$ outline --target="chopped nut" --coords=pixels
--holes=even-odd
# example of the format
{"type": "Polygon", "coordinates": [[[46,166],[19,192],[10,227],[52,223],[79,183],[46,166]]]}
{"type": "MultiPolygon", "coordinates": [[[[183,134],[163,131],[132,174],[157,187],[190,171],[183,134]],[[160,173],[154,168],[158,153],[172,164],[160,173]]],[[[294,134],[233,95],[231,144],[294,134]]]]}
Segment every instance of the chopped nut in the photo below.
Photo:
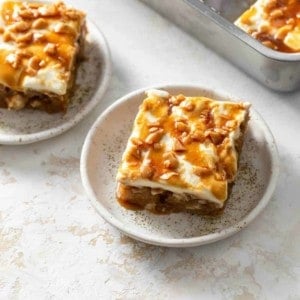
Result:
{"type": "Polygon", "coordinates": [[[176,96],[176,99],[180,101],[181,101],[185,100],[185,96],[182,94],[180,94],[176,96]]]}
{"type": "Polygon", "coordinates": [[[20,50],[20,49],[16,51],[16,54],[22,58],[28,58],[32,56],[32,53],[29,51],[24,49],[20,50]]]}
{"type": "Polygon", "coordinates": [[[195,131],[190,134],[192,135],[190,135],[192,139],[196,141],[203,142],[205,140],[205,136],[203,132],[200,130],[195,130],[195,131]]]}
{"type": "Polygon", "coordinates": [[[208,135],[211,139],[214,145],[218,145],[218,144],[222,143],[223,139],[224,139],[224,135],[215,131],[209,130],[205,132],[205,136],[208,137],[208,135]]]}
{"type": "Polygon", "coordinates": [[[289,18],[286,22],[286,24],[290,25],[294,25],[295,23],[295,19],[291,18],[289,18]]]}
{"type": "Polygon", "coordinates": [[[33,20],[32,27],[32,28],[37,29],[43,29],[47,28],[48,24],[48,23],[44,18],[40,18],[38,19],[34,21],[33,20]]]}
{"type": "Polygon", "coordinates": [[[28,62],[29,67],[35,70],[37,70],[41,67],[39,65],[41,61],[38,57],[34,56],[30,58],[28,62]]]}
{"type": "Polygon", "coordinates": [[[18,55],[14,53],[10,53],[6,58],[6,62],[10,64],[14,69],[17,69],[21,62],[21,57],[18,55]]]}
{"type": "Polygon", "coordinates": [[[21,21],[16,23],[11,26],[10,25],[10,30],[14,32],[24,32],[30,29],[30,23],[29,23],[25,21],[21,21]]]}
{"type": "Polygon", "coordinates": [[[142,140],[138,138],[133,137],[132,136],[131,141],[134,145],[139,146],[143,145],[143,141],[142,140]]]}
{"type": "Polygon", "coordinates": [[[283,16],[284,15],[282,10],[280,9],[274,9],[276,10],[272,10],[270,13],[270,16],[273,18],[278,18],[283,16]]]}
{"type": "Polygon", "coordinates": [[[220,128],[214,128],[214,132],[218,133],[222,135],[226,135],[227,133],[228,132],[224,129],[220,128]]]}
{"type": "Polygon", "coordinates": [[[175,105],[175,106],[180,104],[181,102],[185,100],[185,96],[181,94],[179,95],[170,97],[169,102],[170,104],[175,105]]]}
{"type": "Polygon", "coordinates": [[[262,44],[269,48],[274,49],[276,48],[274,44],[270,41],[266,40],[267,41],[263,41],[262,44]]]}
{"type": "Polygon", "coordinates": [[[174,172],[169,172],[162,174],[160,177],[160,179],[165,180],[167,180],[174,176],[178,176],[178,173],[174,172]]]}
{"type": "Polygon", "coordinates": [[[198,167],[193,167],[193,170],[194,174],[201,177],[202,176],[207,176],[211,174],[212,174],[212,170],[206,167],[196,166],[198,167]]]}
{"type": "Polygon", "coordinates": [[[146,143],[149,144],[153,144],[159,142],[162,137],[164,133],[164,130],[162,129],[160,129],[155,132],[149,134],[145,140],[146,143]]]}
{"type": "Polygon", "coordinates": [[[58,15],[58,12],[55,6],[53,5],[49,5],[47,6],[43,6],[38,8],[38,11],[41,16],[46,17],[54,17],[58,15]]]}
{"type": "Polygon", "coordinates": [[[26,73],[30,76],[35,76],[37,74],[37,70],[34,69],[28,66],[26,70],[26,73]]]}
{"type": "Polygon", "coordinates": [[[175,121],[175,129],[179,131],[180,132],[189,132],[190,129],[189,129],[188,125],[181,121],[175,121]]]}
{"type": "Polygon", "coordinates": [[[42,68],[46,66],[46,62],[43,60],[41,60],[39,64],[39,67],[42,68]]]}
{"type": "Polygon", "coordinates": [[[48,43],[44,48],[44,52],[49,55],[52,56],[56,55],[57,53],[57,49],[56,45],[52,43],[48,43]]]}
{"type": "Polygon", "coordinates": [[[3,33],[3,36],[2,37],[4,42],[14,41],[15,40],[15,36],[10,32],[7,30],[3,33]]]}
{"type": "Polygon", "coordinates": [[[284,25],[286,26],[282,26],[277,32],[275,36],[276,39],[280,39],[280,40],[284,39],[284,38],[292,28],[292,25],[284,25]]]}
{"type": "Polygon", "coordinates": [[[79,15],[77,11],[73,9],[69,9],[64,12],[64,16],[68,17],[69,19],[74,20],[78,19],[79,15]]]}
{"type": "Polygon", "coordinates": [[[7,105],[9,109],[19,110],[25,107],[25,106],[27,102],[27,98],[19,94],[16,94],[6,99],[7,105]]]}
{"type": "Polygon", "coordinates": [[[161,125],[159,121],[154,121],[156,122],[152,122],[148,124],[148,127],[160,127],[160,125],[161,125]]]}
{"type": "Polygon", "coordinates": [[[28,8],[30,9],[23,9],[18,12],[18,15],[24,19],[34,19],[38,17],[38,11],[36,9],[32,9],[28,8]]]}
{"type": "Polygon", "coordinates": [[[161,150],[162,149],[162,145],[159,143],[154,143],[153,145],[153,149],[156,150],[161,150]]]}
{"type": "Polygon", "coordinates": [[[149,132],[152,133],[157,131],[160,129],[157,127],[150,127],[149,132]]]}
{"type": "Polygon", "coordinates": [[[183,144],[184,145],[190,144],[192,142],[192,138],[191,135],[187,134],[186,133],[185,131],[182,136],[181,135],[180,140],[183,144]]]}
{"type": "Polygon", "coordinates": [[[173,145],[172,149],[177,152],[185,151],[186,150],[185,146],[181,143],[181,141],[176,138],[174,138],[173,141],[173,145]]]}
{"type": "Polygon", "coordinates": [[[21,35],[16,38],[16,42],[19,43],[23,43],[27,44],[31,43],[31,42],[33,38],[33,34],[32,32],[28,32],[28,33],[21,35]]]}
{"type": "Polygon", "coordinates": [[[154,174],[154,170],[151,166],[151,162],[150,160],[146,160],[141,166],[140,169],[142,179],[143,178],[152,178],[153,174],[154,174]]]}
{"type": "Polygon", "coordinates": [[[195,108],[195,104],[190,101],[186,100],[188,101],[183,102],[183,104],[181,105],[184,110],[190,112],[194,110],[195,108]]]}
{"type": "Polygon", "coordinates": [[[164,167],[169,169],[173,169],[177,168],[179,163],[178,164],[178,160],[174,152],[168,152],[163,154],[163,158],[165,159],[164,163],[164,167]]]}
{"type": "Polygon", "coordinates": [[[137,147],[139,146],[133,145],[130,150],[129,152],[131,157],[132,156],[137,159],[140,160],[141,156],[141,150],[137,147]]]}
{"type": "Polygon", "coordinates": [[[73,27],[72,29],[69,25],[62,23],[57,23],[54,27],[54,32],[62,34],[74,34],[74,32],[73,27]]]}
{"type": "Polygon", "coordinates": [[[46,38],[45,34],[44,34],[40,32],[35,32],[34,31],[33,36],[34,41],[39,42],[46,42],[46,38]]]}

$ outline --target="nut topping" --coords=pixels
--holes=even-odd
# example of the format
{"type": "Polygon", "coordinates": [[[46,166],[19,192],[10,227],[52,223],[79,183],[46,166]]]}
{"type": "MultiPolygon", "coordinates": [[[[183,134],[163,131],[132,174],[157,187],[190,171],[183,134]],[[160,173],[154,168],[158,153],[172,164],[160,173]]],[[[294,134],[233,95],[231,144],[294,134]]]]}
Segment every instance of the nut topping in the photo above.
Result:
{"type": "Polygon", "coordinates": [[[132,137],[131,140],[132,143],[137,146],[142,146],[143,145],[143,141],[142,140],[138,138],[132,137]]]}
{"type": "Polygon", "coordinates": [[[160,127],[160,125],[161,125],[159,121],[157,119],[157,121],[149,123],[148,126],[148,127],[152,128],[150,127],[160,127]]]}
{"type": "Polygon", "coordinates": [[[163,154],[163,158],[165,159],[164,162],[164,167],[168,169],[173,169],[177,168],[179,163],[178,162],[177,158],[174,152],[167,152],[163,154]]]}
{"type": "Polygon", "coordinates": [[[30,58],[28,62],[29,67],[35,70],[37,70],[41,67],[39,65],[41,61],[38,57],[34,56],[30,58]]]}
{"type": "Polygon", "coordinates": [[[29,23],[25,21],[21,21],[16,23],[11,26],[10,25],[10,30],[14,32],[24,32],[30,29],[30,23],[29,23]]]}
{"type": "Polygon", "coordinates": [[[19,16],[24,19],[33,19],[37,18],[39,13],[38,12],[36,9],[24,8],[26,9],[21,9],[18,13],[19,16]]]}
{"type": "Polygon", "coordinates": [[[40,18],[38,19],[34,21],[33,20],[32,27],[34,29],[43,29],[47,28],[48,24],[46,20],[42,18],[40,18]]]}
{"type": "Polygon", "coordinates": [[[186,149],[185,147],[179,139],[175,138],[173,140],[173,145],[172,149],[177,152],[185,151],[186,149]]]}
{"type": "Polygon", "coordinates": [[[181,105],[184,110],[190,112],[194,110],[195,108],[195,104],[188,100],[182,103],[184,104],[181,105]]]}
{"type": "Polygon", "coordinates": [[[151,166],[151,162],[148,158],[147,160],[145,160],[143,164],[142,164],[140,168],[141,176],[142,178],[151,179],[154,174],[154,170],[151,166]]]}
{"type": "Polygon", "coordinates": [[[149,132],[152,133],[157,131],[160,129],[157,127],[150,127],[149,132]]]}
{"type": "Polygon", "coordinates": [[[159,142],[162,137],[164,133],[164,130],[162,129],[160,129],[156,131],[149,134],[145,140],[146,143],[151,145],[152,144],[159,142]]]}
{"type": "Polygon", "coordinates": [[[215,131],[209,130],[208,129],[205,133],[206,138],[207,137],[211,137],[210,138],[212,141],[214,145],[220,145],[218,144],[222,143],[223,139],[224,139],[224,135],[221,133],[215,131]]]}
{"type": "Polygon", "coordinates": [[[179,131],[180,132],[189,132],[189,130],[190,130],[188,125],[181,121],[175,121],[175,129],[179,131]]]}
{"type": "Polygon", "coordinates": [[[141,150],[137,147],[139,146],[133,145],[130,151],[130,156],[134,157],[136,159],[140,160],[141,158],[141,150]]]}
{"type": "Polygon", "coordinates": [[[14,41],[15,39],[15,37],[10,31],[6,30],[3,34],[3,35],[2,37],[4,42],[14,41]]]}
{"type": "Polygon", "coordinates": [[[178,176],[178,173],[174,172],[169,172],[162,174],[160,177],[160,179],[165,180],[167,180],[174,176],[178,176]]]}
{"type": "Polygon", "coordinates": [[[154,143],[153,145],[153,149],[156,150],[161,150],[162,149],[162,145],[159,143],[154,143]]]}
{"type": "Polygon", "coordinates": [[[44,48],[44,52],[49,55],[52,56],[56,55],[57,53],[57,49],[56,45],[52,43],[48,43],[44,48]]]}
{"type": "Polygon", "coordinates": [[[31,43],[31,42],[33,38],[33,34],[32,32],[28,32],[28,33],[21,35],[16,38],[16,42],[18,43],[22,43],[27,44],[31,43]]]}
{"type": "Polygon", "coordinates": [[[6,62],[11,65],[14,69],[17,69],[18,67],[21,62],[21,57],[19,55],[12,53],[10,53],[6,58],[6,62]]]}
{"type": "Polygon", "coordinates": [[[74,32],[73,27],[72,29],[69,25],[62,23],[57,23],[54,27],[54,31],[55,33],[64,34],[74,34],[74,32]]]}
{"type": "Polygon", "coordinates": [[[194,130],[196,131],[192,132],[190,136],[191,136],[192,140],[202,142],[205,140],[205,136],[201,130],[194,130]]]}
{"type": "Polygon", "coordinates": [[[199,166],[195,167],[193,167],[193,170],[194,174],[201,177],[202,176],[207,176],[211,174],[212,174],[212,170],[208,168],[199,166]]]}

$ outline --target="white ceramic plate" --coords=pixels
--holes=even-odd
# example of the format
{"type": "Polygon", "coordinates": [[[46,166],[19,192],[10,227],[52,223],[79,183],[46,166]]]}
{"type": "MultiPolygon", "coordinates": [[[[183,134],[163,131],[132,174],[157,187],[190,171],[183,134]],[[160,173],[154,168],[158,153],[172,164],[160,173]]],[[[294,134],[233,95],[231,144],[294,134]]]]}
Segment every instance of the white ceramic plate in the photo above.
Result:
{"type": "MultiPolygon", "coordinates": [[[[252,109],[240,164],[239,173],[223,215],[219,217],[204,217],[185,213],[166,215],[154,215],[145,211],[139,212],[126,210],[118,204],[115,197],[116,183],[115,177],[122,153],[125,147],[139,105],[144,97],[145,88],[134,92],[120,99],[106,110],[97,120],[87,136],[82,152],[81,161],[81,173],[83,184],[92,203],[101,216],[108,222],[122,231],[127,235],[144,242],[159,245],[173,247],[181,247],[196,246],[216,241],[232,235],[250,223],[266,206],[274,190],[279,170],[277,149],[272,134],[261,117],[252,109]]],[[[189,96],[206,96],[221,100],[226,100],[230,98],[225,95],[195,86],[179,85],[170,85],[155,88],[162,88],[173,94],[182,93],[189,96]]]]}
{"type": "Polygon", "coordinates": [[[12,145],[33,143],[42,140],[61,134],[75,125],[81,120],[98,104],[105,92],[111,75],[111,66],[109,50],[107,43],[103,35],[93,23],[89,22],[87,24],[89,32],[87,39],[87,43],[85,51],[86,60],[81,64],[79,68],[76,82],[78,87],[74,95],[67,113],[64,115],[60,113],[54,114],[48,114],[44,112],[33,110],[10,111],[5,109],[0,109],[0,144],[8,144],[12,145]]]}

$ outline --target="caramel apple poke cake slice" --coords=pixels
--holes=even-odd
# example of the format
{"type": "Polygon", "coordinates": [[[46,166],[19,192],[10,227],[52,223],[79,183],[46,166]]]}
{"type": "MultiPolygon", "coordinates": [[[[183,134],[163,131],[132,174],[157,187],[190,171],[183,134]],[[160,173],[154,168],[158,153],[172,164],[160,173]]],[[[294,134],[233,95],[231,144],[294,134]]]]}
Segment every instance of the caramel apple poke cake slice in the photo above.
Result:
{"type": "Polygon", "coordinates": [[[117,174],[117,198],[120,204],[126,208],[136,210],[148,210],[154,213],[165,214],[176,212],[189,212],[208,215],[216,215],[222,212],[237,174],[239,156],[241,151],[249,114],[249,104],[215,100],[204,97],[186,97],[182,95],[172,96],[167,91],[151,90],[146,93],[147,97],[140,106],[117,174]]]}
{"type": "Polygon", "coordinates": [[[26,1],[7,1],[0,1],[0,107],[15,110],[30,108],[44,110],[49,113],[60,112],[66,112],[74,86],[76,71],[80,56],[83,52],[86,30],[84,13],[68,6],[61,2],[49,3],[26,1]]]}
{"type": "Polygon", "coordinates": [[[243,30],[261,42],[268,47],[281,52],[294,53],[300,52],[300,0],[258,0],[236,20],[235,24],[243,30]]]}

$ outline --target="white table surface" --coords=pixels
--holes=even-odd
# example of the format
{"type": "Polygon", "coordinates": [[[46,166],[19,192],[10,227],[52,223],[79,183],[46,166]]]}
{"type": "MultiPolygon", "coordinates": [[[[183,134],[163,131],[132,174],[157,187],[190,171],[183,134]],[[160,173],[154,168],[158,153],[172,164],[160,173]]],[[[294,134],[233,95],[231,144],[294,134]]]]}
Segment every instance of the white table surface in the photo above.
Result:
{"type": "Polygon", "coordinates": [[[265,299],[300,299],[300,217],[300,92],[288,94],[275,93],[262,86],[151,10],[135,0],[95,0],[81,1],[71,1],[76,7],[84,9],[105,34],[110,45],[114,69],[109,89],[95,111],[73,129],[58,137],[42,142],[25,146],[0,146],[0,299],[232,299],[236,300],[265,299]],[[213,244],[191,249],[169,249],[146,245],[128,238],[106,223],[96,212],[89,202],[82,187],[79,170],[79,161],[82,144],[89,129],[100,113],[122,95],[140,87],[169,82],[187,82],[224,90],[228,93],[251,102],[267,121],[277,141],[281,160],[281,173],[275,193],[267,207],[250,226],[230,238],[213,244]]]}

